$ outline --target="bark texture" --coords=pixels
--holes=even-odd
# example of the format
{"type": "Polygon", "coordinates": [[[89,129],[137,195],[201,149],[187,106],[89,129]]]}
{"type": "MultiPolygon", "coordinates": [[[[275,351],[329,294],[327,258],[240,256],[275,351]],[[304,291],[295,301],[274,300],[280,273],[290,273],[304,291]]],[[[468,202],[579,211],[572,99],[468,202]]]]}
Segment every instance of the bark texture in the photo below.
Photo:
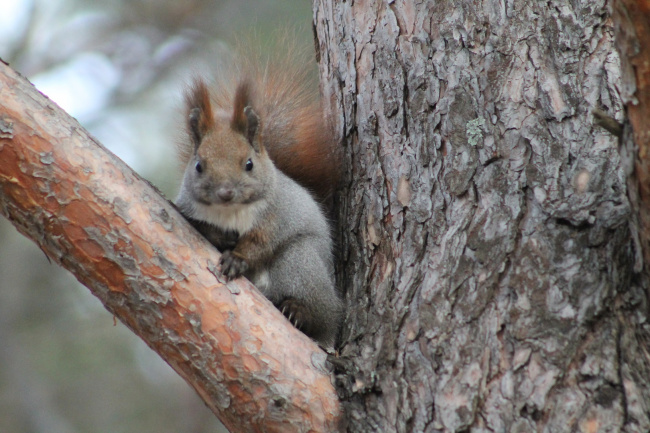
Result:
{"type": "Polygon", "coordinates": [[[25,80],[4,64],[0,65],[0,210],[24,234],[34,240],[50,258],[68,269],[102,301],[108,310],[121,320],[172,366],[197,392],[231,431],[280,432],[335,431],[339,416],[339,404],[325,364],[326,355],[309,339],[291,326],[265,298],[243,279],[226,283],[217,269],[219,254],[197,234],[157,191],[94,141],[77,123],[39,93],[25,80]]]}
{"type": "Polygon", "coordinates": [[[347,291],[348,311],[342,356],[351,358],[358,369],[340,377],[340,390],[349,419],[348,431],[415,432],[460,431],[559,432],[650,431],[650,362],[647,317],[647,276],[643,267],[635,210],[636,190],[626,187],[635,166],[628,146],[619,154],[619,139],[595,124],[592,112],[596,107],[623,124],[626,102],[621,97],[621,63],[616,47],[612,12],[606,1],[536,1],[532,0],[347,2],[316,0],[314,10],[323,93],[345,146],[348,178],[340,203],[342,267],[341,280],[347,291]]]}
{"type": "Polygon", "coordinates": [[[635,169],[628,184],[630,188],[634,211],[638,210],[639,228],[641,233],[640,240],[643,246],[645,264],[650,262],[650,125],[648,121],[650,117],[650,3],[646,0],[619,0],[612,3],[614,21],[616,32],[616,44],[621,57],[621,83],[620,87],[621,97],[627,106],[628,121],[622,143],[627,154],[634,161],[635,169]]]}

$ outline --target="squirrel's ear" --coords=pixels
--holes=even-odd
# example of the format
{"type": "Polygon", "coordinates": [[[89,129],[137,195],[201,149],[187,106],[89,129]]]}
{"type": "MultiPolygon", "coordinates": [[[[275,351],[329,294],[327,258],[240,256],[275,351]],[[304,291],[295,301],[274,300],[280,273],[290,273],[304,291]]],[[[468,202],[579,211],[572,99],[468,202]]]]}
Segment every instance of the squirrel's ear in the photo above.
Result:
{"type": "Polygon", "coordinates": [[[258,137],[259,125],[259,118],[255,111],[249,106],[244,107],[244,113],[247,120],[246,137],[249,142],[257,153],[261,151],[258,137]]]}
{"type": "Polygon", "coordinates": [[[237,86],[234,97],[233,106],[233,116],[231,120],[231,128],[245,136],[256,152],[260,151],[258,136],[259,124],[259,118],[250,105],[250,85],[245,81],[237,86]]]}
{"type": "Polygon", "coordinates": [[[204,81],[200,79],[196,79],[193,84],[186,93],[185,98],[188,112],[187,117],[187,128],[195,147],[198,147],[206,133],[214,127],[215,123],[210,100],[210,96],[208,88],[204,81]]]}

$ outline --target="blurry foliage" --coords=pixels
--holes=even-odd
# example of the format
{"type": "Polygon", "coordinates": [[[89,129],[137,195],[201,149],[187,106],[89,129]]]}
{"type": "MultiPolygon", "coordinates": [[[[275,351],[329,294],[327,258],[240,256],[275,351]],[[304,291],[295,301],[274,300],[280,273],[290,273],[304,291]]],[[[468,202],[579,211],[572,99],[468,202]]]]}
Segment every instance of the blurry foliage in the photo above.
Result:
{"type": "MultiPolygon", "coordinates": [[[[0,28],[0,57],[35,83],[37,87],[74,116],[106,146],[170,197],[174,196],[180,174],[174,160],[174,146],[184,119],[178,116],[183,86],[195,72],[208,75],[229,50],[229,42],[252,33],[265,40],[279,28],[291,28],[305,45],[312,46],[310,1],[120,0],[4,0],[0,28]]],[[[0,432],[42,432],[46,433],[99,432],[185,432],[196,433],[225,431],[196,395],[161,359],[120,323],[115,326],[113,317],[70,274],[50,262],[32,242],[18,234],[4,218],[0,218],[0,432]]]]}

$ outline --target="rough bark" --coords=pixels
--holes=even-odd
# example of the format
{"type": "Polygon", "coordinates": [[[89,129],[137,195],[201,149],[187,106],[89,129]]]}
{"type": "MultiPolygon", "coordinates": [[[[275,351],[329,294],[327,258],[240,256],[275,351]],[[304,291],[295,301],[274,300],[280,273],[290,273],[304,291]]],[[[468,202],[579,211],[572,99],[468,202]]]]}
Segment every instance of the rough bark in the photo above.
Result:
{"type": "Polygon", "coordinates": [[[640,240],[643,246],[645,263],[650,263],[650,125],[647,120],[650,116],[650,3],[645,0],[619,0],[612,3],[616,37],[616,45],[621,56],[621,81],[620,90],[622,100],[626,103],[628,119],[622,143],[629,157],[634,160],[635,170],[631,175],[629,185],[631,192],[632,204],[635,211],[638,209],[640,240]]]}
{"type": "Polygon", "coordinates": [[[0,210],[24,234],[35,241],[48,257],[68,269],[102,301],[107,309],[134,331],[190,384],[231,431],[299,432],[336,430],[339,413],[339,404],[325,364],[326,355],[309,339],[291,326],[265,298],[244,280],[225,282],[217,269],[219,254],[197,234],[156,190],[93,140],[77,123],[39,93],[25,80],[4,64],[0,64],[0,210]]]}
{"type": "Polygon", "coordinates": [[[600,109],[623,124],[626,112],[621,95],[621,63],[615,45],[614,23],[606,1],[453,1],[336,2],[317,0],[313,6],[323,92],[345,146],[348,179],[340,198],[341,283],[347,290],[348,310],[342,354],[358,367],[340,376],[340,391],[349,420],[348,432],[521,431],[613,431],[650,432],[650,404],[646,274],[637,235],[639,229],[633,204],[637,193],[626,186],[635,165],[627,144],[619,154],[619,138],[594,123],[593,109],[600,109]]]}

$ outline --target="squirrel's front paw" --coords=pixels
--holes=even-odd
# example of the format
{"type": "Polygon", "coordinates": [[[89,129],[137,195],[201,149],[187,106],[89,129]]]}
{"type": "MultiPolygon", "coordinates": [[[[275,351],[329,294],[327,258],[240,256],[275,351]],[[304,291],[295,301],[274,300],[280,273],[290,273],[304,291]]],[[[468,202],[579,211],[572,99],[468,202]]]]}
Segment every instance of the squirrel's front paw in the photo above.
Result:
{"type": "Polygon", "coordinates": [[[227,250],[222,253],[220,263],[221,271],[224,275],[230,279],[232,279],[240,276],[247,271],[249,267],[248,264],[244,258],[238,255],[231,250],[227,250]]]}
{"type": "Polygon", "coordinates": [[[309,314],[308,310],[303,303],[297,300],[289,298],[282,301],[278,308],[293,325],[298,329],[302,329],[307,322],[309,318],[309,314]]]}

